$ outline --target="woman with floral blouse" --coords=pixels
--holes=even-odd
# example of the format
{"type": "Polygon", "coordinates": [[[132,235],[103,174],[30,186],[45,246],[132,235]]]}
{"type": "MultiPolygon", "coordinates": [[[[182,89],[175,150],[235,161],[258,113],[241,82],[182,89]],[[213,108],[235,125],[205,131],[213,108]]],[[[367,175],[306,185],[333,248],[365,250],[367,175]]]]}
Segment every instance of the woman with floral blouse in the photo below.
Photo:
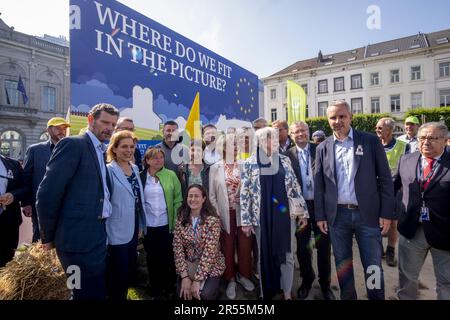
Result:
{"type": "Polygon", "coordinates": [[[225,268],[224,258],[220,250],[220,230],[221,232],[220,220],[215,210],[208,199],[206,191],[202,186],[194,184],[188,187],[186,191],[187,195],[179,211],[174,233],[174,238],[173,242],[176,271],[179,277],[177,284],[177,291],[180,297],[186,300],[190,300],[193,298],[205,300],[212,300],[217,298],[219,283],[225,268]]]}

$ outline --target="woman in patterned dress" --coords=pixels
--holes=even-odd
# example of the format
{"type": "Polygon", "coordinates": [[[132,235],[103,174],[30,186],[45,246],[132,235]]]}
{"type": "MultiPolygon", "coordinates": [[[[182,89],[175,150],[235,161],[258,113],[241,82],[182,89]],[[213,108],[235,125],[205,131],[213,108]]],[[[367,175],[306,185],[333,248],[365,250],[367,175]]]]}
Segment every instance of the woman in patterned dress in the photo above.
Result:
{"type": "Polygon", "coordinates": [[[182,206],[179,210],[178,216],[174,232],[174,239],[173,243],[175,260],[176,271],[178,275],[177,287],[177,291],[180,297],[186,300],[190,300],[193,298],[205,300],[212,300],[217,298],[220,278],[225,268],[224,258],[220,250],[220,220],[214,208],[208,199],[206,191],[202,186],[194,184],[188,187],[187,194],[182,206]]]}

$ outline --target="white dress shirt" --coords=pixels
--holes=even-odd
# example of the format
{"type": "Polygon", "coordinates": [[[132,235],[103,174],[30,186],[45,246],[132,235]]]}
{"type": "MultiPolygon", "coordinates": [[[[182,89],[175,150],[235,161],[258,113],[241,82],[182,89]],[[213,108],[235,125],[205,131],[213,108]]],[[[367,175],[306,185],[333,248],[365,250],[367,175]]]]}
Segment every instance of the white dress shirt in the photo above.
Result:
{"type": "Polygon", "coordinates": [[[106,178],[107,171],[106,166],[104,160],[104,153],[106,150],[106,145],[98,140],[98,138],[89,130],[85,131],[93,143],[97,156],[97,158],[101,171],[102,180],[104,193],[103,206],[102,217],[107,218],[111,216],[112,210],[112,206],[110,200],[110,191],[107,185],[106,178]]]}
{"type": "Polygon", "coordinates": [[[161,183],[152,176],[147,172],[147,176],[146,183],[144,187],[144,193],[146,213],[146,219],[148,227],[157,227],[164,226],[168,224],[168,216],[166,203],[163,189],[161,183]]]}

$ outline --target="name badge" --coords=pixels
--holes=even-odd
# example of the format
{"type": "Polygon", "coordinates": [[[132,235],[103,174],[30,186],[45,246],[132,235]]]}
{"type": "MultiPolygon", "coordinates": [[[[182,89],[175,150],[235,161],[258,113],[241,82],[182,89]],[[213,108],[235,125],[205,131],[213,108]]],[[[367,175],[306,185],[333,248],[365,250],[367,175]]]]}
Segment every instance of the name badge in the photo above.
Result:
{"type": "Polygon", "coordinates": [[[361,156],[363,155],[363,150],[362,145],[358,145],[357,149],[356,150],[355,154],[361,156]]]}
{"type": "Polygon", "coordinates": [[[421,223],[423,221],[430,221],[429,210],[429,208],[425,206],[422,206],[420,212],[420,219],[421,223]]]}

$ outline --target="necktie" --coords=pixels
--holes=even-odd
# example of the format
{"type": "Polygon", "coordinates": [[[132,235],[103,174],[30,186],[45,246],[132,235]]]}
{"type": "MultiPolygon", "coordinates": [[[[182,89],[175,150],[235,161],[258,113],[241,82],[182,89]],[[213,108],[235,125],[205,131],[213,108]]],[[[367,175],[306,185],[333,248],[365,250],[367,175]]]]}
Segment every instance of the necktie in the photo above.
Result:
{"type": "Polygon", "coordinates": [[[423,185],[423,190],[425,190],[429,184],[431,179],[430,173],[432,172],[433,167],[435,160],[436,159],[430,158],[425,158],[426,162],[427,160],[427,165],[423,170],[423,176],[422,178],[424,182],[423,185]]]}

